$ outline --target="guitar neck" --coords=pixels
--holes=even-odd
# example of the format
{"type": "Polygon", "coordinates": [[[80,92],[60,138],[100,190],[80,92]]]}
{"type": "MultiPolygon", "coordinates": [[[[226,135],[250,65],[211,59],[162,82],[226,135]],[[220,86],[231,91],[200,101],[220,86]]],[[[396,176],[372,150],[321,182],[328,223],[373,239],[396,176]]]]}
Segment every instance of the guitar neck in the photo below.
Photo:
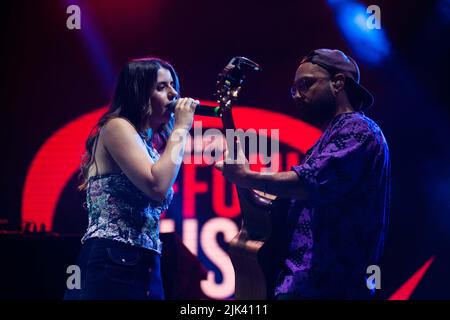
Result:
{"type": "MultiPolygon", "coordinates": [[[[236,129],[234,119],[232,113],[231,108],[224,108],[222,112],[222,124],[226,135],[226,130],[229,129],[235,130],[236,129]]],[[[228,150],[232,150],[236,151],[236,150],[237,145],[235,140],[234,138],[232,142],[228,139],[226,139],[227,143],[228,150]],[[231,144],[233,143],[234,145],[231,144]]],[[[235,151],[233,157],[235,161],[236,159],[237,154],[235,151]]]]}
{"type": "MultiPolygon", "coordinates": [[[[224,108],[222,112],[222,116],[221,117],[224,130],[230,129],[234,130],[236,129],[235,124],[233,117],[231,108],[224,108]]],[[[236,135],[233,140],[226,137],[227,147],[229,151],[233,151],[231,155],[233,160],[237,160],[238,148],[242,148],[242,144],[238,145],[237,142],[238,137],[236,135]]],[[[252,192],[244,188],[242,188],[236,185],[237,192],[240,197],[247,197],[245,198],[251,197],[252,192]]],[[[248,155],[245,153],[245,149],[243,151],[248,159],[248,155]]]]}

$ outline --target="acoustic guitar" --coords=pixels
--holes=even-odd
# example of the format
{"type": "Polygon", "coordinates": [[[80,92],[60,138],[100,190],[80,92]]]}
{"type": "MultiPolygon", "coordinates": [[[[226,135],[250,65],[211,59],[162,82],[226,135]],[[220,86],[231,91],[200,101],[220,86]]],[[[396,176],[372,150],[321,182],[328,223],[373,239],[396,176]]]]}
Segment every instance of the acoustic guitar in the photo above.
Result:
{"type": "MultiPolygon", "coordinates": [[[[239,233],[229,244],[229,253],[235,272],[235,299],[272,299],[273,295],[276,279],[281,268],[287,249],[286,217],[288,212],[289,200],[285,199],[279,199],[272,195],[256,190],[245,189],[236,186],[241,211],[242,223],[239,233]]],[[[256,63],[244,57],[234,57],[218,76],[216,96],[220,107],[220,115],[224,130],[231,129],[236,129],[232,111],[232,103],[237,99],[248,71],[260,71],[261,69],[256,63]]],[[[234,159],[236,159],[237,149],[245,145],[238,135],[232,142],[227,139],[227,150],[234,150],[234,159]],[[236,143],[239,138],[241,143],[236,143]]],[[[247,157],[246,150],[242,150],[247,157]]]]}

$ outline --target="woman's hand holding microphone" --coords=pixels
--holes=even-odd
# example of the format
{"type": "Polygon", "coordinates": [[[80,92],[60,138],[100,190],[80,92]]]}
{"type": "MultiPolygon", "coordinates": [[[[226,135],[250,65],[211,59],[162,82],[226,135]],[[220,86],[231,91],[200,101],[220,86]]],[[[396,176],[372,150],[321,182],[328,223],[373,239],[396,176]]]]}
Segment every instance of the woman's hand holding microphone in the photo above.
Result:
{"type": "Polygon", "coordinates": [[[174,119],[175,117],[174,125],[174,129],[183,129],[187,131],[191,129],[193,122],[194,115],[196,107],[200,102],[191,98],[181,98],[176,101],[174,112],[174,119]]]}

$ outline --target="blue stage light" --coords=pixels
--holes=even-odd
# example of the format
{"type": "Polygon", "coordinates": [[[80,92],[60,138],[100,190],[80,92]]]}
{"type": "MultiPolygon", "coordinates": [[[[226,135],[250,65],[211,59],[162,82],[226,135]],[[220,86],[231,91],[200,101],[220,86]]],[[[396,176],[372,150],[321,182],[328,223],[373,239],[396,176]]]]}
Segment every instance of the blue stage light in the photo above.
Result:
{"type": "Polygon", "coordinates": [[[348,42],[354,56],[360,61],[375,65],[384,61],[390,55],[390,44],[383,29],[380,21],[380,28],[371,28],[373,20],[371,11],[368,13],[366,7],[354,1],[344,0],[327,0],[334,11],[338,25],[343,35],[348,42]]]}

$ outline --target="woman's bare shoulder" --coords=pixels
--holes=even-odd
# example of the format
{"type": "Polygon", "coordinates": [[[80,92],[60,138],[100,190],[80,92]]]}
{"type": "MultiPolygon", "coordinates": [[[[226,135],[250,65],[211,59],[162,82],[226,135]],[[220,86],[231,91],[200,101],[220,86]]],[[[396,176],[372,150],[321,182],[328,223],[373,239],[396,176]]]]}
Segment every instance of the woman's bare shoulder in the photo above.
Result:
{"type": "Polygon", "coordinates": [[[119,131],[136,133],[137,131],[133,124],[127,119],[122,117],[114,117],[106,122],[102,127],[102,131],[107,132],[115,132],[119,131]]]}

